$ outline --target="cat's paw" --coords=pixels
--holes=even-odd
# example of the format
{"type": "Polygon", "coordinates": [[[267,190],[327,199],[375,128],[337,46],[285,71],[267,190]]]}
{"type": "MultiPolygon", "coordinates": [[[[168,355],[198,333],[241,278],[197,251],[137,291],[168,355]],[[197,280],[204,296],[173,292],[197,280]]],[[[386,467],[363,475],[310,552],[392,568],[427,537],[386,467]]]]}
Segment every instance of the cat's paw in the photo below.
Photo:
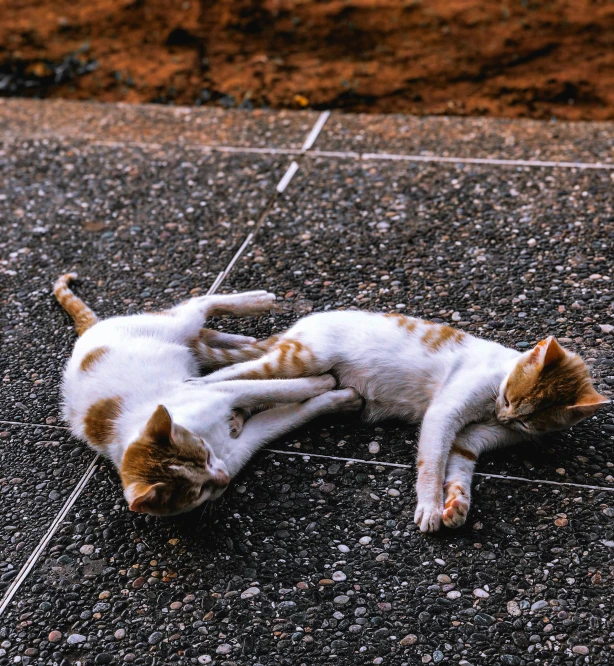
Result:
{"type": "Polygon", "coordinates": [[[250,313],[254,315],[265,314],[271,311],[274,306],[275,300],[276,298],[274,294],[264,291],[252,291],[241,294],[242,300],[250,313]]]}
{"type": "Polygon", "coordinates": [[[470,496],[461,486],[455,485],[447,489],[446,501],[442,515],[443,522],[446,527],[453,528],[458,528],[465,524],[469,512],[470,504],[470,496]]]}
{"type": "Polygon", "coordinates": [[[334,399],[338,401],[338,411],[345,412],[351,412],[360,410],[364,405],[364,401],[361,395],[352,387],[331,392],[331,396],[334,396],[334,399]]]}
{"type": "Polygon", "coordinates": [[[238,438],[242,433],[245,421],[246,415],[244,411],[232,410],[231,414],[228,421],[229,427],[229,433],[231,438],[234,439],[238,438]]]}
{"type": "Polygon", "coordinates": [[[313,386],[317,394],[322,394],[331,391],[335,388],[337,383],[335,378],[331,374],[326,374],[309,378],[309,380],[313,386]]]}
{"type": "Polygon", "coordinates": [[[418,502],[414,516],[414,522],[418,525],[421,532],[433,532],[438,531],[441,525],[442,513],[443,508],[440,503],[432,502],[418,502]]]}

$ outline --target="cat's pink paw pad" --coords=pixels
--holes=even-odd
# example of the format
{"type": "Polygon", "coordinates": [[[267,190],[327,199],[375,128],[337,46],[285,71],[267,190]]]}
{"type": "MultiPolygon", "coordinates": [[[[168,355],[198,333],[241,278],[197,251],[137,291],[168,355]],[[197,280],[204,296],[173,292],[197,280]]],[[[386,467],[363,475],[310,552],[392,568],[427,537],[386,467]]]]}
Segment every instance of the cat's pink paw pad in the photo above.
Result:
{"type": "Polygon", "coordinates": [[[443,508],[441,505],[435,503],[419,502],[416,508],[414,516],[414,521],[419,527],[420,531],[425,533],[438,531],[441,525],[442,512],[443,508]]]}
{"type": "Polygon", "coordinates": [[[456,496],[447,500],[442,515],[443,522],[446,527],[453,528],[458,528],[465,524],[469,510],[470,504],[468,496],[456,496]]]}

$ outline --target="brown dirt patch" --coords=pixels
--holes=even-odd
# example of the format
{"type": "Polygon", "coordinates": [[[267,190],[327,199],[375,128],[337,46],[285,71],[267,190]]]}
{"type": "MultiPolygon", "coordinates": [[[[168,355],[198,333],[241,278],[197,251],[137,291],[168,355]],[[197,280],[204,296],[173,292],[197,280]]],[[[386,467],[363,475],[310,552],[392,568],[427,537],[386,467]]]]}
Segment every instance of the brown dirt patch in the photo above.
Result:
{"type": "Polygon", "coordinates": [[[614,4],[608,0],[378,0],[200,0],[88,0],[0,0],[0,94],[32,95],[108,101],[198,103],[280,108],[334,108],[366,112],[391,112],[580,119],[614,119],[614,4]]]}

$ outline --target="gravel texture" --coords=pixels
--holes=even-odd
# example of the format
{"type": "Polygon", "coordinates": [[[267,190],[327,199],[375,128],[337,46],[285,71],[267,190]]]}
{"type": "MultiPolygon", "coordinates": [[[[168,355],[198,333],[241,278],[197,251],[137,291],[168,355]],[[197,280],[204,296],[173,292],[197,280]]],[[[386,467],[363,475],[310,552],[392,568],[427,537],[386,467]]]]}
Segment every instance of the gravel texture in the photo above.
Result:
{"type": "Polygon", "coordinates": [[[318,117],[318,112],[226,111],[214,108],[200,109],[193,107],[172,107],[156,105],[118,105],[58,100],[46,100],[0,99],[0,135],[35,139],[64,137],[71,142],[82,139],[123,143],[142,142],[189,146],[226,145],[259,148],[281,148],[300,149],[305,138],[318,117]]]}
{"type": "MultiPolygon", "coordinates": [[[[128,512],[116,473],[103,462],[0,620],[0,664],[213,664],[217,666],[354,664],[496,666],[608,664],[613,660],[614,628],[611,621],[614,532],[613,454],[614,418],[608,408],[594,420],[543,443],[485,457],[479,471],[602,486],[603,491],[476,477],[473,510],[465,529],[425,538],[413,526],[415,429],[402,424],[359,425],[352,417],[320,421],[274,444],[291,455],[262,453],[217,504],[178,519],[161,520],[128,512]],[[370,465],[310,457],[308,453],[370,459],[370,465]],[[376,464],[387,461],[408,464],[409,470],[376,464]]],[[[268,288],[278,295],[277,314],[257,319],[212,321],[213,326],[263,336],[282,329],[311,311],[343,307],[386,310],[428,316],[522,349],[553,333],[590,360],[599,390],[611,394],[614,378],[611,254],[614,220],[610,172],[431,165],[308,157],[221,291],[268,288]]],[[[0,423],[0,536],[0,584],[6,588],[76,484],[93,455],[59,429],[58,385],[61,368],[74,342],[73,329],[48,292],[56,274],[75,266],[84,277],[78,291],[102,316],[165,306],[192,293],[203,293],[227,263],[271,197],[289,159],[214,153],[182,147],[164,139],[157,109],[106,109],[113,121],[125,114],[148,139],[159,131],[164,148],[107,147],[84,142],[85,129],[102,126],[95,104],[74,108],[78,139],[58,141],[54,106],[40,105],[38,113],[48,114],[47,139],[22,141],[19,135],[33,137],[38,116],[27,122],[28,103],[10,102],[24,129],[11,125],[0,153],[0,214],[6,234],[0,240],[4,378],[0,419],[25,422],[23,426],[0,423]]],[[[534,132],[536,151],[557,151],[549,125],[508,125],[519,143],[534,132]]],[[[202,122],[249,138],[241,116],[199,112],[202,122]]],[[[323,141],[338,141],[348,150],[354,119],[333,118],[323,141]]],[[[586,126],[586,151],[607,148],[603,126],[586,126]]],[[[362,132],[374,146],[394,118],[362,132]]],[[[278,126],[275,114],[266,115],[255,138],[278,126]]],[[[479,122],[485,135],[501,135],[500,126],[479,122]]],[[[572,128],[563,138],[581,150],[572,128]]],[[[295,117],[287,125],[296,130],[308,117],[295,117]]]]}
{"type": "Polygon", "coordinates": [[[228,262],[259,215],[286,166],[287,159],[245,155],[204,154],[200,151],[172,148],[148,150],[111,148],[86,144],[68,145],[51,141],[31,141],[6,145],[0,152],[0,215],[7,232],[0,241],[2,255],[0,297],[5,314],[3,350],[3,395],[0,401],[0,418],[37,423],[56,423],[58,419],[58,388],[61,370],[75,340],[73,327],[49,293],[56,276],[74,267],[83,279],[76,291],[102,316],[166,307],[193,294],[204,293],[228,262]]]}
{"type": "Polygon", "coordinates": [[[21,428],[0,423],[0,595],[8,587],[61,508],[95,455],[83,445],[70,440],[66,432],[56,428],[42,427],[21,428]]]}
{"type": "Polygon", "coordinates": [[[371,664],[376,659],[395,665],[433,662],[487,664],[574,664],[586,654],[592,664],[606,664],[613,654],[607,639],[611,628],[613,528],[609,515],[611,494],[481,480],[476,487],[476,511],[468,529],[428,539],[413,528],[413,474],[388,469],[263,455],[211,511],[172,520],[157,520],[128,512],[119,496],[115,473],[98,472],[5,617],[2,639],[8,642],[5,662],[32,654],[30,663],[106,663],[103,659],[143,664],[180,663],[251,664],[371,664]],[[398,488],[399,497],[390,497],[389,488],[398,488]]]}
{"type": "Polygon", "coordinates": [[[597,162],[614,163],[614,129],[611,123],[555,122],[548,123],[525,120],[519,120],[430,116],[423,117],[396,115],[339,114],[335,112],[326,124],[314,148],[320,150],[370,152],[479,158],[597,162]]]}
{"type": "MultiPolygon", "coordinates": [[[[236,267],[227,284],[239,290],[261,286],[277,293],[279,314],[267,321],[241,322],[248,333],[262,335],[281,330],[309,311],[354,307],[363,309],[397,311],[453,324],[465,330],[523,350],[551,333],[584,356],[592,367],[598,389],[611,396],[614,383],[614,328],[614,295],[610,271],[614,233],[611,173],[560,169],[499,168],[316,160],[303,166],[290,191],[276,204],[257,243],[236,267]]],[[[608,406],[594,418],[571,431],[547,439],[541,446],[529,445],[485,457],[479,471],[614,487],[614,418],[608,406]]],[[[375,458],[406,463],[413,462],[415,428],[355,428],[325,439],[311,429],[318,453],[368,458],[371,441],[381,447],[375,458]]]]}

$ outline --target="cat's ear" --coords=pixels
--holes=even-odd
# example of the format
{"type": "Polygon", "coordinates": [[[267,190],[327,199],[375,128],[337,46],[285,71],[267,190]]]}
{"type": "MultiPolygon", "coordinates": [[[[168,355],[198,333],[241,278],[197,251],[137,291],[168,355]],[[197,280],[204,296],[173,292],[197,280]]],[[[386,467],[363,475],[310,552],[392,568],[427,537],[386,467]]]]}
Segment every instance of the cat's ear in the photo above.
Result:
{"type": "Polygon", "coordinates": [[[566,352],[559,344],[554,336],[549,336],[537,344],[530,353],[527,362],[531,365],[537,366],[543,369],[553,365],[559,362],[565,358],[566,352]]]}
{"type": "Polygon", "coordinates": [[[129,509],[134,512],[158,515],[161,513],[161,509],[165,506],[168,494],[164,483],[149,484],[143,483],[132,483],[126,490],[126,498],[129,502],[129,509]]]}
{"type": "Polygon", "coordinates": [[[163,405],[159,405],[154,412],[148,421],[145,428],[144,434],[149,437],[158,442],[167,442],[170,440],[173,427],[173,423],[171,415],[163,405]]]}
{"type": "Polygon", "coordinates": [[[609,403],[609,399],[601,395],[591,387],[583,396],[581,396],[577,403],[567,407],[567,414],[570,421],[576,423],[595,414],[602,406],[609,403]]]}

